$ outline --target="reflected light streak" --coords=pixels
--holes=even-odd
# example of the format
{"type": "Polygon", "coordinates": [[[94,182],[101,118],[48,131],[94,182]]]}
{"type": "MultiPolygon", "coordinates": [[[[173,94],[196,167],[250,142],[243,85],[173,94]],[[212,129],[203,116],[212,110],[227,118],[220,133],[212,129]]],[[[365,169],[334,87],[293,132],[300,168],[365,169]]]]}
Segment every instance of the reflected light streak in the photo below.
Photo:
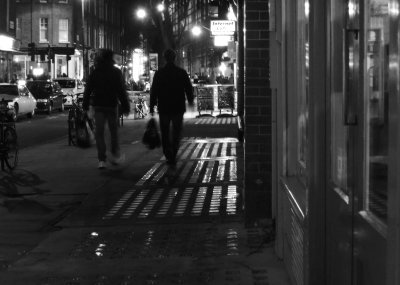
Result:
{"type": "Polygon", "coordinates": [[[305,13],[305,17],[308,18],[309,18],[310,10],[310,4],[308,0],[306,0],[304,4],[305,13]]]}
{"type": "Polygon", "coordinates": [[[355,14],[356,16],[357,7],[356,3],[352,2],[354,1],[349,1],[348,6],[348,14],[350,18],[354,18],[355,14]]]}
{"type": "Polygon", "coordinates": [[[394,1],[389,4],[389,14],[394,17],[400,16],[399,15],[399,6],[398,2],[394,2],[394,1]]]}

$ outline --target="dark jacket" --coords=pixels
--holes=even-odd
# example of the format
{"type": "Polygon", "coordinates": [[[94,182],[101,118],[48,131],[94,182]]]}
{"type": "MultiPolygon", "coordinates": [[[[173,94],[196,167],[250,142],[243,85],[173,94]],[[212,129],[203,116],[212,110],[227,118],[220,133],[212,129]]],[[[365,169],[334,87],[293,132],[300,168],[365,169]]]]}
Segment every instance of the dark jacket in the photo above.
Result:
{"type": "Polygon", "coordinates": [[[90,105],[97,107],[102,107],[113,108],[117,107],[119,101],[121,104],[121,109],[123,113],[128,113],[130,110],[130,105],[125,88],[125,83],[121,72],[118,68],[114,67],[112,63],[103,63],[94,69],[90,75],[86,84],[82,106],[84,110],[88,110],[90,105]]]}
{"type": "Polygon", "coordinates": [[[151,89],[150,100],[150,111],[152,112],[155,105],[157,105],[159,113],[170,114],[184,113],[186,111],[185,96],[189,103],[193,105],[193,89],[188,75],[186,71],[172,63],[167,63],[164,67],[160,69],[155,73],[151,89]]]}

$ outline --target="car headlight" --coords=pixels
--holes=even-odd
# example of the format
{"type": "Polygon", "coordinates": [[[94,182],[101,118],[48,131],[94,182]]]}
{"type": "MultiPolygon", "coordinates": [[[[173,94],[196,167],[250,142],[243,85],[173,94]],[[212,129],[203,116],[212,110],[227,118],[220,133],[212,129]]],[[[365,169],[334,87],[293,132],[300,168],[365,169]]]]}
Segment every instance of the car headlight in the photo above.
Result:
{"type": "Polygon", "coordinates": [[[48,102],[48,99],[37,99],[37,102],[46,103],[48,102]]]}

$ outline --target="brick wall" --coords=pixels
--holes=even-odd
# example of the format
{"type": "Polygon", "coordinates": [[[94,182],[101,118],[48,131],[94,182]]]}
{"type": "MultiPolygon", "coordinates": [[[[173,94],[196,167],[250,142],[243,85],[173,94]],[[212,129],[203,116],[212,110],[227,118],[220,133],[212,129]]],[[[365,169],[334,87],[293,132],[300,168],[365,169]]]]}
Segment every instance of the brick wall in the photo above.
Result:
{"type": "Polygon", "coordinates": [[[245,28],[244,51],[244,109],[245,131],[244,135],[245,143],[245,196],[246,218],[247,223],[251,223],[261,218],[271,217],[271,101],[270,81],[269,68],[268,7],[268,0],[246,0],[244,7],[244,24],[245,28]]]}

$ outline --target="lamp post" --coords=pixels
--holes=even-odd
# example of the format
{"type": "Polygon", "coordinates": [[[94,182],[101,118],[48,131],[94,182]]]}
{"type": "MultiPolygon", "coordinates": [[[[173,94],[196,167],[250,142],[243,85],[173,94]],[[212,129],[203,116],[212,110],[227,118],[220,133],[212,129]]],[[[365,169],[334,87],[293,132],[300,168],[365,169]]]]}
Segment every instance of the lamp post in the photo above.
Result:
{"type": "MultiPolygon", "coordinates": [[[[144,29],[144,33],[142,34],[141,32],[140,36],[142,47],[146,56],[145,73],[148,74],[148,78],[150,82],[150,62],[149,57],[150,59],[149,52],[149,43],[148,34],[146,31],[146,26],[144,29]]],[[[147,10],[143,8],[139,8],[136,12],[136,15],[139,20],[143,22],[148,18],[148,14],[147,10]]]]}
{"type": "MultiPolygon", "coordinates": [[[[203,63],[203,58],[205,62],[203,72],[208,72],[208,56],[209,42],[209,38],[206,39],[208,40],[202,41],[202,47],[200,47],[200,53],[199,51],[200,57],[200,59],[203,63]],[[204,46],[205,48],[205,53],[204,50],[204,46]]],[[[199,24],[195,24],[191,29],[191,32],[194,37],[198,38],[203,34],[203,30],[205,30],[209,32],[207,34],[211,33],[211,30],[203,25],[199,24]]],[[[192,57],[193,49],[191,47],[191,57],[192,57]]],[[[190,66],[190,70],[192,70],[192,66],[190,66]]],[[[192,65],[192,58],[191,58],[190,59],[192,65]]]]}
{"type": "Polygon", "coordinates": [[[82,49],[83,55],[82,53],[83,59],[83,79],[86,80],[87,72],[87,65],[85,53],[85,17],[84,4],[85,0],[81,0],[82,16],[82,49]]]}

